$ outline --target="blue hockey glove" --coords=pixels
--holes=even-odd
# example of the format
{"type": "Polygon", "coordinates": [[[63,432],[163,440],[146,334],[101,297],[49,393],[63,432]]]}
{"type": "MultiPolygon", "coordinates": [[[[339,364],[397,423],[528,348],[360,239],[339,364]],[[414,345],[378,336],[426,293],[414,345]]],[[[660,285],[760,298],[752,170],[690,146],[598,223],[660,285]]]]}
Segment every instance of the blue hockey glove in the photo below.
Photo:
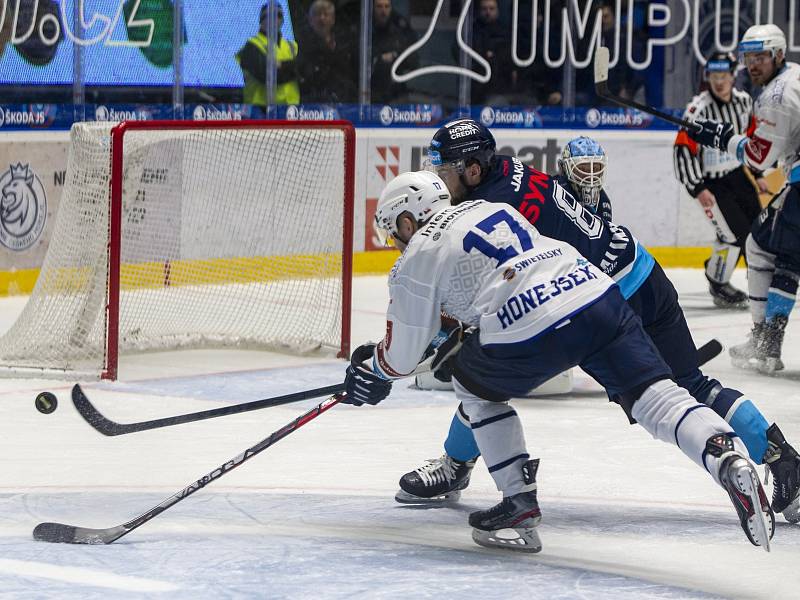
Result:
{"type": "Polygon", "coordinates": [[[383,378],[372,370],[369,365],[365,365],[363,361],[372,360],[376,344],[367,343],[355,349],[351,357],[351,364],[347,367],[345,383],[346,398],[341,402],[357,406],[365,404],[375,405],[387,397],[391,391],[392,381],[383,378]]]}
{"type": "Polygon", "coordinates": [[[698,119],[694,123],[697,127],[694,129],[689,129],[687,133],[691,139],[704,146],[715,148],[725,152],[727,151],[728,143],[733,135],[733,126],[729,123],[723,123],[710,120],[698,119]]]}

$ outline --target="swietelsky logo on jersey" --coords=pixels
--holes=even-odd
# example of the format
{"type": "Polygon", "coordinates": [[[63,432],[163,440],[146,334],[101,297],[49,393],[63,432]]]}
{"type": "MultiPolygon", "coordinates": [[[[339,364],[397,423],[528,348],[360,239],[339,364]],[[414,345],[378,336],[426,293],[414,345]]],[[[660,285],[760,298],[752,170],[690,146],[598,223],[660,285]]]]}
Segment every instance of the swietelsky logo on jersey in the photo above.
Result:
{"type": "Polygon", "coordinates": [[[44,229],[47,215],[47,206],[44,188],[39,178],[27,164],[18,163],[10,166],[0,177],[0,243],[11,250],[22,251],[32,246],[38,239],[44,229]]]}

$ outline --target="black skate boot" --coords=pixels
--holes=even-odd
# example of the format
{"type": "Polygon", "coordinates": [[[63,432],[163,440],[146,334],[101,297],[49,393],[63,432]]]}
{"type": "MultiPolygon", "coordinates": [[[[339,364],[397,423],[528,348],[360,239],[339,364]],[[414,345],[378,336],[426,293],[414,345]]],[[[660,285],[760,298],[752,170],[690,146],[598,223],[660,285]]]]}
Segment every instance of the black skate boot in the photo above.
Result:
{"type": "Polygon", "coordinates": [[[763,335],[766,324],[763,322],[754,323],[751,331],[746,341],[729,349],[729,353],[733,365],[738,368],[745,368],[754,369],[756,365],[757,349],[763,335]]]}
{"type": "Polygon", "coordinates": [[[753,465],[735,450],[731,438],[726,434],[716,434],[707,440],[706,449],[709,454],[722,460],[719,471],[721,484],[727,492],[738,514],[741,526],[750,541],[753,545],[763,547],[766,551],[770,551],[770,540],[774,533],[775,521],[773,512],[769,505],[766,495],[753,465]]]}
{"type": "Polygon", "coordinates": [[[411,504],[443,504],[457,501],[460,497],[460,491],[468,486],[471,472],[477,459],[461,462],[445,454],[441,458],[429,460],[422,466],[402,476],[399,483],[401,489],[396,494],[395,498],[397,502],[411,504]]]}
{"type": "MultiPolygon", "coordinates": [[[[469,523],[473,528],[472,537],[477,544],[487,547],[500,547],[518,551],[535,553],[541,551],[542,545],[536,528],[541,521],[541,513],[537,500],[537,493],[536,489],[504,497],[500,503],[489,509],[470,513],[469,523]]],[[[539,458],[526,462],[523,466],[524,479],[526,483],[535,483],[535,477],[539,462],[539,458]]]]}
{"type": "Polygon", "coordinates": [[[788,318],[783,316],[776,316],[765,324],[759,342],[756,349],[757,353],[756,359],[757,361],[756,367],[759,372],[766,374],[771,374],[784,369],[784,365],[781,359],[781,352],[785,329],[788,322],[788,318]]]}
{"type": "Polygon", "coordinates": [[[742,309],[747,308],[749,303],[747,294],[744,292],[735,288],[729,283],[720,284],[709,279],[709,291],[712,297],[714,305],[721,308],[732,309],[742,309]]]}
{"type": "Polygon", "coordinates": [[[776,424],[772,424],[767,431],[767,437],[769,445],[764,457],[764,461],[773,477],[773,491],[771,508],[776,513],[781,512],[786,520],[795,524],[800,523],[800,457],[797,452],[785,439],[782,433],[776,424]]]}

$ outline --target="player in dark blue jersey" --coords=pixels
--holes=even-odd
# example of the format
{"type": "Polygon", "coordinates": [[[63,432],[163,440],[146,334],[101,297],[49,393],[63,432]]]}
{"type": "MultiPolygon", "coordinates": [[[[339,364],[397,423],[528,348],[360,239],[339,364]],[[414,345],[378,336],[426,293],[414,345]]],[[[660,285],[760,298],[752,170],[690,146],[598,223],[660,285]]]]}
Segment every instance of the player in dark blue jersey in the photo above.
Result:
{"type": "MultiPolygon", "coordinates": [[[[678,301],[677,292],[657,262],[626,228],[605,220],[594,211],[610,210],[610,200],[601,191],[606,168],[604,151],[595,141],[580,137],[567,144],[560,162],[561,174],[554,178],[525,165],[515,156],[495,155],[496,144],[491,133],[477,122],[465,119],[448,123],[435,134],[429,148],[430,161],[451,192],[454,203],[475,199],[507,203],[518,209],[543,235],[566,241],[617,282],[623,295],[642,321],[646,331],[671,369],[677,383],[688,390],[696,400],[709,406],[729,423],[745,444],[753,460],[758,463],[766,462],[774,478],[773,509],[794,522],[800,522],[800,458],[775,424],[770,425],[752,402],[737,390],[723,387],[718,380],[708,378],[699,370],[697,351],[678,301]]],[[[445,455],[403,476],[396,499],[401,502],[441,501],[456,497],[467,486],[471,469],[478,454],[468,419],[459,406],[445,442],[445,455]]]]}

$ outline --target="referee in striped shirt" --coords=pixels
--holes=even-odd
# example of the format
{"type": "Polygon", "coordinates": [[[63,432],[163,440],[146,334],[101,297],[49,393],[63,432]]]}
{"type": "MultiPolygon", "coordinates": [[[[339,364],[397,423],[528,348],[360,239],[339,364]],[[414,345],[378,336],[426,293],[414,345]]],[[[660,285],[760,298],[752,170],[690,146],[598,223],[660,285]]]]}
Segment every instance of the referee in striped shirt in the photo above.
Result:
{"type": "MultiPolygon", "coordinates": [[[[745,173],[745,168],[734,156],[716,149],[700,146],[690,138],[685,130],[681,128],[674,143],[674,169],[677,177],[692,197],[698,200],[715,232],[716,240],[713,244],[711,257],[705,263],[705,273],[715,305],[724,308],[743,308],[747,306],[747,294],[731,285],[730,280],[750,229],[752,223],[761,210],[757,192],[745,173]]],[[[709,89],[694,97],[688,105],[684,116],[686,120],[707,119],[732,124],[734,132],[750,135],[755,127],[752,111],[752,99],[748,94],[733,87],[737,61],[732,53],[716,52],[706,61],[705,74],[709,89]]],[[[767,191],[767,184],[760,173],[755,173],[758,188],[763,193],[767,191]]]]}

